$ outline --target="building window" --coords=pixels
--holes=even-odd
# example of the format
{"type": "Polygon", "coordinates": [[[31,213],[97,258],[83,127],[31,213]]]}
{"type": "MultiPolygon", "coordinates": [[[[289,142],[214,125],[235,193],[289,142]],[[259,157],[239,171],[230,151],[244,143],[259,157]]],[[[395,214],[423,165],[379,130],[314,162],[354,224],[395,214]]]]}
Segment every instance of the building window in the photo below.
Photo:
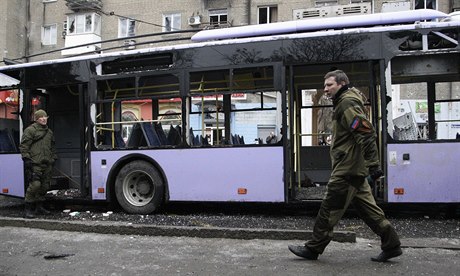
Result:
{"type": "Polygon", "coordinates": [[[436,10],[436,0],[415,0],[414,3],[415,10],[416,9],[432,9],[436,10]]]}
{"type": "Polygon", "coordinates": [[[87,14],[75,14],[67,16],[67,27],[68,29],[66,33],[69,35],[77,34],[94,33],[100,35],[101,27],[100,23],[101,19],[100,15],[95,13],[89,13],[87,14]]]}
{"type": "Polygon", "coordinates": [[[315,1],[315,5],[316,7],[329,6],[334,5],[338,5],[338,1],[336,0],[317,0],[315,1]]]}
{"type": "Polygon", "coordinates": [[[210,25],[215,26],[225,24],[227,24],[228,20],[227,14],[227,10],[225,9],[221,9],[217,10],[210,10],[209,13],[209,19],[210,25]]]}
{"type": "Polygon", "coordinates": [[[177,31],[181,29],[181,14],[177,13],[178,14],[164,14],[163,17],[163,32],[166,32],[177,31]]]}
{"type": "Polygon", "coordinates": [[[51,25],[47,25],[42,27],[42,32],[41,39],[42,45],[55,45],[57,42],[57,24],[53,24],[51,25]]]}
{"type": "Polygon", "coordinates": [[[120,18],[119,21],[118,36],[119,38],[124,37],[130,37],[135,36],[135,25],[136,21],[132,19],[124,18],[120,18]]]}
{"type": "Polygon", "coordinates": [[[259,7],[258,10],[258,24],[262,24],[271,23],[277,22],[277,13],[278,15],[277,7],[275,6],[265,6],[263,7],[259,7]]]}
{"type": "Polygon", "coordinates": [[[67,34],[67,21],[64,21],[62,25],[63,28],[61,29],[63,30],[61,34],[62,35],[62,39],[63,37],[64,39],[67,34]]]}

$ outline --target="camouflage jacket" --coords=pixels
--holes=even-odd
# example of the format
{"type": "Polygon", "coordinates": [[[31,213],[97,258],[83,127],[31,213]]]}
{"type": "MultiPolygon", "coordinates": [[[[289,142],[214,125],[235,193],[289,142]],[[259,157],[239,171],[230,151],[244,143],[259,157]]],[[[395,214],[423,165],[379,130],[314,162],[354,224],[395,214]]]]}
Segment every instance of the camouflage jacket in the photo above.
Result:
{"type": "Polygon", "coordinates": [[[332,175],[339,176],[365,176],[369,175],[368,167],[379,165],[379,158],[376,140],[375,130],[367,117],[361,92],[355,88],[344,87],[347,88],[337,92],[334,101],[333,126],[333,134],[331,148],[332,169],[333,169],[332,175]]]}
{"type": "Polygon", "coordinates": [[[46,126],[42,126],[38,123],[34,123],[24,130],[24,131],[19,148],[23,159],[31,159],[34,164],[49,164],[53,163],[57,158],[55,150],[55,144],[54,135],[52,131],[46,126]]]}

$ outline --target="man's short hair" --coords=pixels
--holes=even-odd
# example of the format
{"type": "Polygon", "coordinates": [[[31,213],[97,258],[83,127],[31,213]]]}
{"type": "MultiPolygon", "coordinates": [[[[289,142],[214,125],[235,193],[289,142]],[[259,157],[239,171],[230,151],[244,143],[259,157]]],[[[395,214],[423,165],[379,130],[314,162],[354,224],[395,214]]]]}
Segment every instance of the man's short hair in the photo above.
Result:
{"type": "Polygon", "coordinates": [[[327,73],[324,77],[324,79],[327,79],[331,77],[335,77],[334,78],[337,83],[341,83],[344,82],[348,85],[349,84],[349,80],[347,75],[341,70],[335,70],[327,73]]]}

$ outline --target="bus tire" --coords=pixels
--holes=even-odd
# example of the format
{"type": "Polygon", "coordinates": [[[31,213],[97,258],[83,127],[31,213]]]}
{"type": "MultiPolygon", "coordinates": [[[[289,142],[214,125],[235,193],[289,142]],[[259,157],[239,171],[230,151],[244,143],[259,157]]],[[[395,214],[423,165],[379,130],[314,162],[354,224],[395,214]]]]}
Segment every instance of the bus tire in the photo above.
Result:
{"type": "Polygon", "coordinates": [[[115,192],[117,200],[120,205],[127,213],[136,214],[149,214],[157,210],[163,202],[165,189],[164,186],[164,182],[158,170],[151,164],[145,161],[138,160],[130,162],[123,166],[116,177],[115,186],[115,192]]]}

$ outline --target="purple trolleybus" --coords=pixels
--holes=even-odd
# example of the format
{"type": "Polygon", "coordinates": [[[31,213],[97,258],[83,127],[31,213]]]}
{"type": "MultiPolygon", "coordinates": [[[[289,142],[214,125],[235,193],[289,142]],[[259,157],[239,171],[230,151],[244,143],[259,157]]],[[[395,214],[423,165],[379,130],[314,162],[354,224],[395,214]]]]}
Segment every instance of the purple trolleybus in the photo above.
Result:
{"type": "Polygon", "coordinates": [[[460,203],[460,175],[456,172],[460,159],[460,22],[436,11],[419,10],[408,12],[345,17],[338,21],[326,19],[288,22],[221,30],[210,30],[197,33],[189,44],[103,53],[0,67],[0,194],[22,198],[28,185],[18,147],[23,131],[31,122],[33,112],[41,107],[49,113],[49,125],[55,134],[58,159],[54,167],[51,196],[62,194],[63,188],[77,199],[117,202],[127,213],[151,214],[162,205],[174,201],[225,202],[290,202],[322,199],[330,173],[329,147],[331,130],[332,103],[323,93],[323,75],[334,68],[343,69],[349,76],[353,86],[358,87],[368,99],[366,105],[377,132],[382,164],[386,177],[374,184],[374,195],[381,203],[460,203]]]}

